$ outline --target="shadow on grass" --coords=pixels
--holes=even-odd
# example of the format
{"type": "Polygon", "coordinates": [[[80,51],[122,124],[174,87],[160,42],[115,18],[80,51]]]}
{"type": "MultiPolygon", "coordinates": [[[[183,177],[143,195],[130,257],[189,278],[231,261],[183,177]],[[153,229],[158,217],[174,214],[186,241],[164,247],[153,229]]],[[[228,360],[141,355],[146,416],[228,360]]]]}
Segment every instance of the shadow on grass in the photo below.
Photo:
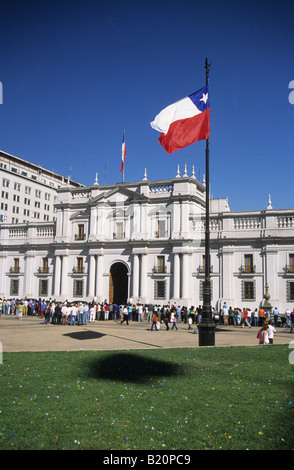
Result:
{"type": "Polygon", "coordinates": [[[100,360],[94,360],[88,365],[90,374],[93,378],[102,379],[106,379],[116,381],[142,383],[151,378],[157,378],[173,376],[173,377],[182,375],[182,371],[179,365],[170,361],[165,361],[148,358],[132,353],[115,353],[107,356],[107,357],[100,360]]]}

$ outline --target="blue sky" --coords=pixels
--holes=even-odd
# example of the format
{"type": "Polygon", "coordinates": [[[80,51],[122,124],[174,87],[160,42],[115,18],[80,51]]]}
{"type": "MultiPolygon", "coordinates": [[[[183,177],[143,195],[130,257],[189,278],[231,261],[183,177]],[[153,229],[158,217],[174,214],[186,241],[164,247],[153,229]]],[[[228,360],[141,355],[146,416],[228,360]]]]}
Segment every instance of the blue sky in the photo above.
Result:
{"type": "Polygon", "coordinates": [[[285,0],[275,1],[249,1],[147,0],[82,0],[45,0],[31,1],[1,0],[0,35],[0,79],[3,89],[3,102],[0,106],[0,149],[49,169],[87,185],[93,184],[97,171],[100,184],[122,182],[120,170],[122,134],[125,128],[127,147],[125,181],[140,181],[146,167],[149,181],[175,177],[178,163],[182,175],[186,164],[190,176],[194,164],[197,176],[205,174],[205,140],[168,155],[158,142],[159,134],[149,124],[162,108],[205,86],[205,58],[212,62],[210,72],[211,131],[210,140],[210,180],[212,197],[228,197],[232,211],[266,209],[268,194],[271,193],[273,208],[294,208],[293,162],[294,152],[294,105],[289,102],[289,82],[294,79],[294,35],[293,30],[294,2],[285,0]]]}

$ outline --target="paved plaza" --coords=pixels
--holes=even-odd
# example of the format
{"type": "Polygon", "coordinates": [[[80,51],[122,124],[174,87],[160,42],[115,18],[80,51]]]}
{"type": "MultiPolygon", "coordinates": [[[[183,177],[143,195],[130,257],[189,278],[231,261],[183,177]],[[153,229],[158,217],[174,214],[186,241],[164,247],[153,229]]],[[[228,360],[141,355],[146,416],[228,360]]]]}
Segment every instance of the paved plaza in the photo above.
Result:
{"type": "MultiPolygon", "coordinates": [[[[166,331],[164,323],[159,331],[150,331],[151,325],[147,321],[120,324],[113,321],[97,321],[80,326],[58,325],[45,325],[43,318],[31,316],[24,316],[21,320],[16,316],[10,316],[2,315],[0,319],[0,338],[3,353],[8,352],[31,351],[64,351],[87,350],[124,350],[182,348],[199,348],[199,335],[188,329],[188,324],[178,324],[178,330],[172,330],[166,331]]],[[[216,327],[215,338],[215,347],[244,346],[258,346],[257,333],[259,328],[238,327],[221,325],[216,327]]],[[[294,334],[290,334],[290,329],[279,327],[274,337],[274,344],[284,344],[289,345],[294,339],[294,334]]]]}

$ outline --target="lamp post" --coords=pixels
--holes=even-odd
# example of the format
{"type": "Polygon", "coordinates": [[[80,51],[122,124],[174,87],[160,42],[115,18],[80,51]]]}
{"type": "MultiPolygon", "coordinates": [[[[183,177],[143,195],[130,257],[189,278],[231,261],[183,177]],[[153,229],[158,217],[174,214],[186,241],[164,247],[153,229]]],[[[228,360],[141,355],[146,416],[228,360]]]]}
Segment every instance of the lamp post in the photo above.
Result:
{"type": "MultiPolygon", "coordinates": [[[[210,183],[209,174],[209,139],[206,139],[206,207],[205,240],[205,279],[203,293],[203,301],[201,322],[198,327],[199,329],[199,346],[215,346],[215,325],[212,318],[211,297],[210,261],[210,240],[209,217],[209,207],[210,203],[209,198],[210,193],[209,188],[210,183]]],[[[209,72],[211,61],[209,64],[206,57],[205,67],[206,71],[206,85],[209,85],[209,72]]]]}

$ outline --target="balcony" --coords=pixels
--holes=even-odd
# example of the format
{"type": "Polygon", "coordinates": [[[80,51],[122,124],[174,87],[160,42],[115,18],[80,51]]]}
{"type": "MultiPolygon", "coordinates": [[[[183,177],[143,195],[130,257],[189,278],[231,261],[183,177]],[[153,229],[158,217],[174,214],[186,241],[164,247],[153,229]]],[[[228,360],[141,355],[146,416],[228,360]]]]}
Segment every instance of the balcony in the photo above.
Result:
{"type": "Polygon", "coordinates": [[[85,240],[86,236],[85,234],[75,234],[75,241],[83,241],[85,240]]]}
{"type": "Polygon", "coordinates": [[[167,267],[165,266],[154,266],[152,270],[154,274],[155,273],[158,274],[163,274],[167,272],[167,267]]]}
{"type": "Polygon", "coordinates": [[[9,272],[15,274],[20,273],[20,267],[18,266],[12,266],[14,267],[10,267],[9,272]]]}
{"type": "Polygon", "coordinates": [[[247,267],[249,266],[244,266],[242,265],[239,269],[240,274],[252,274],[256,273],[256,267],[255,265],[251,266],[247,267]]]}
{"type": "Polygon", "coordinates": [[[116,240],[120,240],[125,239],[125,233],[118,233],[120,232],[116,233],[114,231],[113,235],[113,239],[116,240]]]}
{"type": "MultiPolygon", "coordinates": [[[[197,268],[197,272],[200,274],[205,274],[205,266],[200,266],[197,268]]],[[[210,266],[210,273],[214,272],[213,271],[213,266],[210,266]]]]}
{"type": "Polygon", "coordinates": [[[47,274],[49,273],[49,269],[48,265],[47,267],[42,267],[44,266],[38,268],[38,274],[47,274]]]}
{"type": "Polygon", "coordinates": [[[154,238],[158,238],[156,239],[163,238],[167,238],[168,236],[168,232],[166,231],[155,231],[154,234],[154,238]]]}
{"type": "Polygon", "coordinates": [[[290,275],[294,275],[294,266],[290,265],[286,265],[283,269],[284,273],[290,275]]]}
{"type": "Polygon", "coordinates": [[[85,270],[85,267],[83,266],[76,266],[78,267],[73,267],[72,270],[73,274],[84,274],[85,270]]]}

